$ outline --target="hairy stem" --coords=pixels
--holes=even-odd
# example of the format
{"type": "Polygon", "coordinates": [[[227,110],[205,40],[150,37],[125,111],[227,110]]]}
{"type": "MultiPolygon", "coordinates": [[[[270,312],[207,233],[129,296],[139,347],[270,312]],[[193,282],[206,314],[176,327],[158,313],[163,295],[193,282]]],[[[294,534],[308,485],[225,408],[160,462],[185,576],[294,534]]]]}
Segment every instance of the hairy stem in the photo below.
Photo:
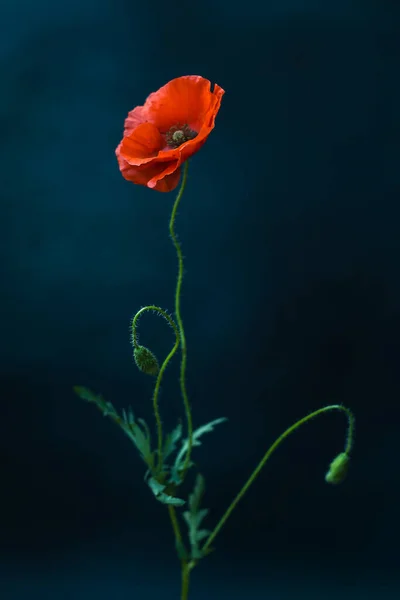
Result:
{"type": "Polygon", "coordinates": [[[162,423],[159,408],[158,400],[161,383],[166,367],[176,352],[179,347],[180,341],[180,336],[178,328],[174,321],[166,311],[159,307],[153,305],[149,305],[142,308],[136,313],[132,320],[131,329],[131,336],[133,348],[138,348],[137,324],[138,320],[143,313],[149,311],[154,312],[165,319],[172,328],[175,334],[175,344],[163,362],[158,373],[153,393],[153,410],[156,422],[157,429],[158,449],[158,470],[161,471],[163,459],[162,453],[163,447],[163,440],[162,423]]]}
{"type": "Polygon", "coordinates": [[[189,466],[193,440],[193,428],[191,411],[186,386],[186,377],[187,351],[186,340],[181,313],[181,291],[183,279],[184,267],[182,250],[175,231],[175,222],[179,205],[187,182],[188,164],[187,160],[184,165],[182,182],[177,196],[173,206],[169,224],[169,233],[176,251],[178,262],[178,273],[175,294],[175,314],[179,330],[181,350],[180,381],[180,387],[186,416],[188,432],[188,447],[182,476],[183,478],[189,466]]]}
{"type": "Polygon", "coordinates": [[[224,525],[234,509],[257,477],[268,460],[281,443],[291,434],[304,424],[318,416],[333,410],[337,411],[341,411],[347,416],[348,424],[345,447],[345,453],[349,455],[352,447],[354,432],[354,417],[351,411],[347,408],[341,405],[329,405],[313,412],[298,421],[283,432],[269,448],[255,469],[223,515],[203,546],[202,552],[207,551],[210,547],[215,538],[224,525]]]}

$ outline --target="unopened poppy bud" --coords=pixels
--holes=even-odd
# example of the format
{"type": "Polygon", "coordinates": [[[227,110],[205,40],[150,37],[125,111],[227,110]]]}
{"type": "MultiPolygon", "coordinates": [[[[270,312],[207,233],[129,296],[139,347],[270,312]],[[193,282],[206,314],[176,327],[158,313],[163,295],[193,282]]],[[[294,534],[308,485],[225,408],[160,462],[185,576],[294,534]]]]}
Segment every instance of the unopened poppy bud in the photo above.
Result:
{"type": "Polygon", "coordinates": [[[332,484],[338,484],[343,482],[347,474],[350,459],[348,454],[346,452],[342,452],[332,461],[326,474],[325,479],[326,482],[332,484]]]}
{"type": "Polygon", "coordinates": [[[143,346],[139,345],[134,349],[134,359],[136,364],[139,369],[146,374],[154,376],[158,375],[159,369],[159,364],[157,359],[155,355],[147,348],[143,346]]]}

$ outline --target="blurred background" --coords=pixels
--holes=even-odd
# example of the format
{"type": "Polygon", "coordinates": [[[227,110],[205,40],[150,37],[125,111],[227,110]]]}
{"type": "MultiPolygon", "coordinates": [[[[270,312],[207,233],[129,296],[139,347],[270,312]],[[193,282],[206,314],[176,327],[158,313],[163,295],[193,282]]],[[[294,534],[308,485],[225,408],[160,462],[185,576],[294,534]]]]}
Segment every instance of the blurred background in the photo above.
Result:
{"type": "MultiPolygon", "coordinates": [[[[324,404],[345,403],[357,417],[356,440],[349,477],[340,487],[327,486],[323,476],[330,461],[343,447],[347,425],[341,414],[327,415],[301,429],[279,449],[215,541],[216,551],[193,571],[191,600],[399,598],[399,336],[400,332],[399,227],[400,91],[398,80],[400,53],[400,10],[397,1],[323,2],[313,0],[136,2],[132,0],[73,0],[66,2],[4,0],[0,9],[0,52],[2,91],[0,97],[1,180],[0,221],[1,326],[0,513],[0,595],[3,600],[179,599],[180,575],[167,514],[143,482],[145,468],[132,444],[117,427],[73,394],[72,385],[85,385],[102,394],[119,409],[131,405],[136,415],[152,423],[152,381],[134,368],[129,337],[129,320],[142,305],[155,303],[172,312],[177,260],[168,234],[168,221],[175,194],[163,194],[130,184],[121,177],[114,154],[127,112],[172,78],[185,74],[200,74],[226,89],[214,132],[191,164],[188,184],[176,222],[185,257],[185,274],[182,307],[188,346],[188,385],[195,427],[223,415],[230,419],[203,440],[193,456],[208,485],[203,505],[211,510],[206,525],[211,529],[275,437],[298,418],[324,404]]],[[[182,414],[176,359],[168,371],[161,392],[160,407],[166,429],[174,427],[182,414]]],[[[169,327],[150,314],[141,320],[141,341],[163,358],[173,343],[169,327]]],[[[194,473],[183,493],[190,493],[194,473]]]]}

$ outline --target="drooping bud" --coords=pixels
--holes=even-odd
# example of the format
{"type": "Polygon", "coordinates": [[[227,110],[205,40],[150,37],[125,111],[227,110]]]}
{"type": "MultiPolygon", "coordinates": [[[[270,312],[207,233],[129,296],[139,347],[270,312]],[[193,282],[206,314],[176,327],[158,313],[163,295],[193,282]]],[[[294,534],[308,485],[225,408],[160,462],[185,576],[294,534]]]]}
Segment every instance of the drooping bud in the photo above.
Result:
{"type": "Polygon", "coordinates": [[[158,375],[159,371],[159,364],[157,359],[155,355],[147,348],[143,346],[139,345],[134,349],[134,359],[136,364],[139,369],[146,374],[154,376],[158,375]]]}
{"type": "Polygon", "coordinates": [[[350,460],[349,456],[346,452],[342,452],[330,463],[329,469],[325,476],[325,482],[336,485],[343,482],[347,474],[350,460]]]}

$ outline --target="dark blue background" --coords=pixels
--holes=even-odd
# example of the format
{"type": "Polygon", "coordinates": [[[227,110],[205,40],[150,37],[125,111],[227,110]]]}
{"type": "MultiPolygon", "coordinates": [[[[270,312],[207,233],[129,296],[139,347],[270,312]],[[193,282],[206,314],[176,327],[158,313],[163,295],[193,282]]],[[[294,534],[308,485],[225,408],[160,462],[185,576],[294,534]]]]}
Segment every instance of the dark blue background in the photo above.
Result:
{"type": "MultiPolygon", "coordinates": [[[[151,382],[133,368],[128,322],[138,308],[151,302],[172,310],[177,261],[166,228],[174,197],[130,185],[120,175],[114,154],[127,112],[170,79],[185,74],[201,74],[227,90],[214,133],[190,166],[190,178],[176,224],[187,260],[182,305],[189,350],[188,385],[196,426],[222,415],[230,418],[195,451],[199,467],[206,477],[211,527],[273,440],[291,422],[323,404],[342,402],[354,409],[357,419],[357,438],[349,480],[333,489],[322,481],[327,464],[342,447],[346,427],[342,416],[328,415],[302,429],[279,450],[216,540],[216,552],[193,571],[192,599],[397,598],[400,591],[398,575],[399,354],[400,314],[399,253],[400,13],[397,2],[248,1],[244,3],[180,1],[141,3],[124,0],[71,0],[61,4],[46,1],[6,0],[0,7],[0,51],[2,91],[0,97],[1,170],[0,223],[1,315],[1,420],[0,593],[3,600],[179,599],[179,571],[166,512],[143,483],[144,468],[131,444],[116,427],[71,393],[77,382],[101,392],[119,408],[132,404],[136,414],[151,421],[151,382]]],[[[171,348],[171,332],[160,319],[146,315],[141,324],[141,340],[161,357],[171,348]]],[[[162,387],[161,408],[166,427],[173,427],[181,413],[177,381],[178,365],[174,362],[162,387]]]]}

